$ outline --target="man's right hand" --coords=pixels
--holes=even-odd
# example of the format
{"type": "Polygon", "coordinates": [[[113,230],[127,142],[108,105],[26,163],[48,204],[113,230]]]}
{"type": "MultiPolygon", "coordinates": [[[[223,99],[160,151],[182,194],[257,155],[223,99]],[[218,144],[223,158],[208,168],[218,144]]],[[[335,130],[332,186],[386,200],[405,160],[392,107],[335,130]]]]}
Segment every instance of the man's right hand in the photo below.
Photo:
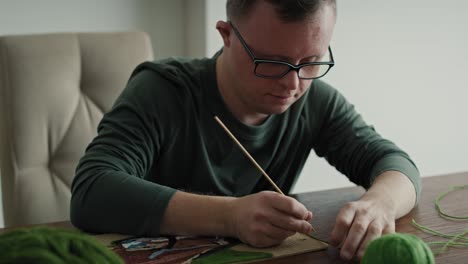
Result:
{"type": "Polygon", "coordinates": [[[297,232],[307,234],[312,231],[312,225],[308,222],[312,217],[312,213],[305,208],[305,206],[293,198],[269,190],[258,193],[230,200],[227,213],[230,214],[228,228],[231,234],[242,241],[255,247],[266,247],[280,244],[283,240],[297,232]]]}

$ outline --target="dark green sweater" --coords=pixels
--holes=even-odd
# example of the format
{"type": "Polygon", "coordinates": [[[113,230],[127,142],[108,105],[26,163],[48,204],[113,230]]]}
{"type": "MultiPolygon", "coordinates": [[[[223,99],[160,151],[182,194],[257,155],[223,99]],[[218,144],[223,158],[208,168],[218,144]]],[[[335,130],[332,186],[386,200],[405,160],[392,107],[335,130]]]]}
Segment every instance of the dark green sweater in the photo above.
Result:
{"type": "MultiPolygon", "coordinates": [[[[196,60],[170,59],[153,63],[148,62],[141,65],[135,70],[126,88],[116,102],[112,110],[104,116],[98,128],[98,135],[88,147],[86,153],[79,163],[72,186],[71,219],[74,225],[86,231],[99,232],[114,232],[138,235],[158,235],[161,221],[168,202],[176,190],[213,195],[240,196],[264,190],[272,190],[271,186],[245,156],[213,118],[216,114],[220,118],[285,193],[290,191],[298,177],[309,154],[312,149],[356,184],[369,187],[376,176],[387,170],[401,171],[411,179],[419,197],[420,189],[419,174],[414,164],[406,154],[391,142],[380,137],[371,126],[366,125],[361,117],[337,90],[319,80],[314,81],[306,94],[283,114],[270,116],[262,125],[252,126],[242,124],[229,112],[217,88],[215,69],[215,58],[196,60]]],[[[314,181],[318,183],[323,175],[319,175],[314,181]]]]}

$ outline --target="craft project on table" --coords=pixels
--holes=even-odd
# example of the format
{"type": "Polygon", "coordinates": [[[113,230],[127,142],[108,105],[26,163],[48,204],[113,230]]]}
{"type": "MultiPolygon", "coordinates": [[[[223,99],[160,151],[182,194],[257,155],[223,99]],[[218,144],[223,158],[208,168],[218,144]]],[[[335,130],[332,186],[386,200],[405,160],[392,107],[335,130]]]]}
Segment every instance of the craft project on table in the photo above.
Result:
{"type": "Polygon", "coordinates": [[[158,264],[187,263],[201,264],[216,263],[249,263],[257,261],[294,255],[326,249],[328,244],[303,234],[298,233],[290,237],[277,246],[266,248],[253,248],[234,239],[215,237],[168,236],[164,236],[155,238],[133,237],[111,234],[97,235],[96,238],[107,245],[127,263],[158,264]]]}

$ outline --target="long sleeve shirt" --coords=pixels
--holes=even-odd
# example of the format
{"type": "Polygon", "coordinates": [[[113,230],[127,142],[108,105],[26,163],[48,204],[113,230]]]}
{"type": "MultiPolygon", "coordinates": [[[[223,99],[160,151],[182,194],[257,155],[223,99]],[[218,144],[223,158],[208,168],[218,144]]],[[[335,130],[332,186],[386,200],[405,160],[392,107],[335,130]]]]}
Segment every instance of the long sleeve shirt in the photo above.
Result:
{"type": "MultiPolygon", "coordinates": [[[[146,62],[137,67],[124,90],[109,112],[105,114],[98,128],[98,135],[89,145],[77,168],[72,187],[71,220],[74,225],[84,230],[94,232],[113,232],[136,235],[157,235],[166,208],[173,194],[178,190],[208,195],[241,196],[273,188],[253,165],[215,120],[215,115],[220,118],[279,187],[287,194],[293,187],[311,150],[323,157],[353,182],[366,188],[370,186],[376,176],[385,171],[396,170],[406,175],[413,183],[418,197],[421,189],[418,170],[407,154],[390,141],[383,138],[371,126],[367,125],[349,102],[334,88],[320,80],[314,80],[306,93],[284,113],[270,116],[261,124],[256,126],[246,125],[237,120],[228,109],[218,90],[216,79],[216,57],[192,60],[174,58],[156,62],[146,62]]],[[[315,183],[327,175],[316,175],[315,183]]]]}

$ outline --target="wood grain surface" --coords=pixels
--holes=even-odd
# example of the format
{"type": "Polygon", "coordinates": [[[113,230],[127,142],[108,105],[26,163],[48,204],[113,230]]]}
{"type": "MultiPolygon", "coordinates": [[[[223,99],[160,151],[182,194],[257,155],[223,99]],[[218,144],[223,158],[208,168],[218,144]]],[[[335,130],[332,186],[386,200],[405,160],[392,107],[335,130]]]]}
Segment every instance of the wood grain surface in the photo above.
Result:
{"type": "MultiPolygon", "coordinates": [[[[445,239],[428,234],[421,231],[411,225],[411,220],[415,219],[418,223],[444,233],[453,234],[459,233],[468,228],[468,220],[456,221],[444,219],[438,215],[434,205],[434,201],[438,195],[449,190],[453,186],[468,185],[468,172],[422,178],[423,190],[418,206],[407,215],[398,220],[396,224],[396,228],[397,232],[411,233],[418,236],[427,242],[434,241],[445,241],[445,239]]],[[[364,193],[364,189],[360,187],[350,187],[344,188],[297,194],[293,196],[305,205],[314,215],[312,223],[316,229],[315,236],[322,240],[328,241],[330,234],[335,222],[335,217],[342,206],[347,202],[357,200],[364,193]]],[[[339,259],[339,250],[330,247],[326,250],[302,254],[293,256],[260,262],[259,263],[273,263],[277,264],[282,263],[349,263],[339,259]]],[[[448,194],[440,203],[442,210],[449,214],[465,216],[468,215],[468,189],[467,189],[448,194]]],[[[468,248],[450,248],[444,253],[436,256],[436,263],[468,263],[468,248]]],[[[42,224],[48,226],[66,228],[74,228],[69,221],[54,223],[42,224]]],[[[7,228],[0,229],[0,234],[14,229],[19,227],[7,228]]]]}

